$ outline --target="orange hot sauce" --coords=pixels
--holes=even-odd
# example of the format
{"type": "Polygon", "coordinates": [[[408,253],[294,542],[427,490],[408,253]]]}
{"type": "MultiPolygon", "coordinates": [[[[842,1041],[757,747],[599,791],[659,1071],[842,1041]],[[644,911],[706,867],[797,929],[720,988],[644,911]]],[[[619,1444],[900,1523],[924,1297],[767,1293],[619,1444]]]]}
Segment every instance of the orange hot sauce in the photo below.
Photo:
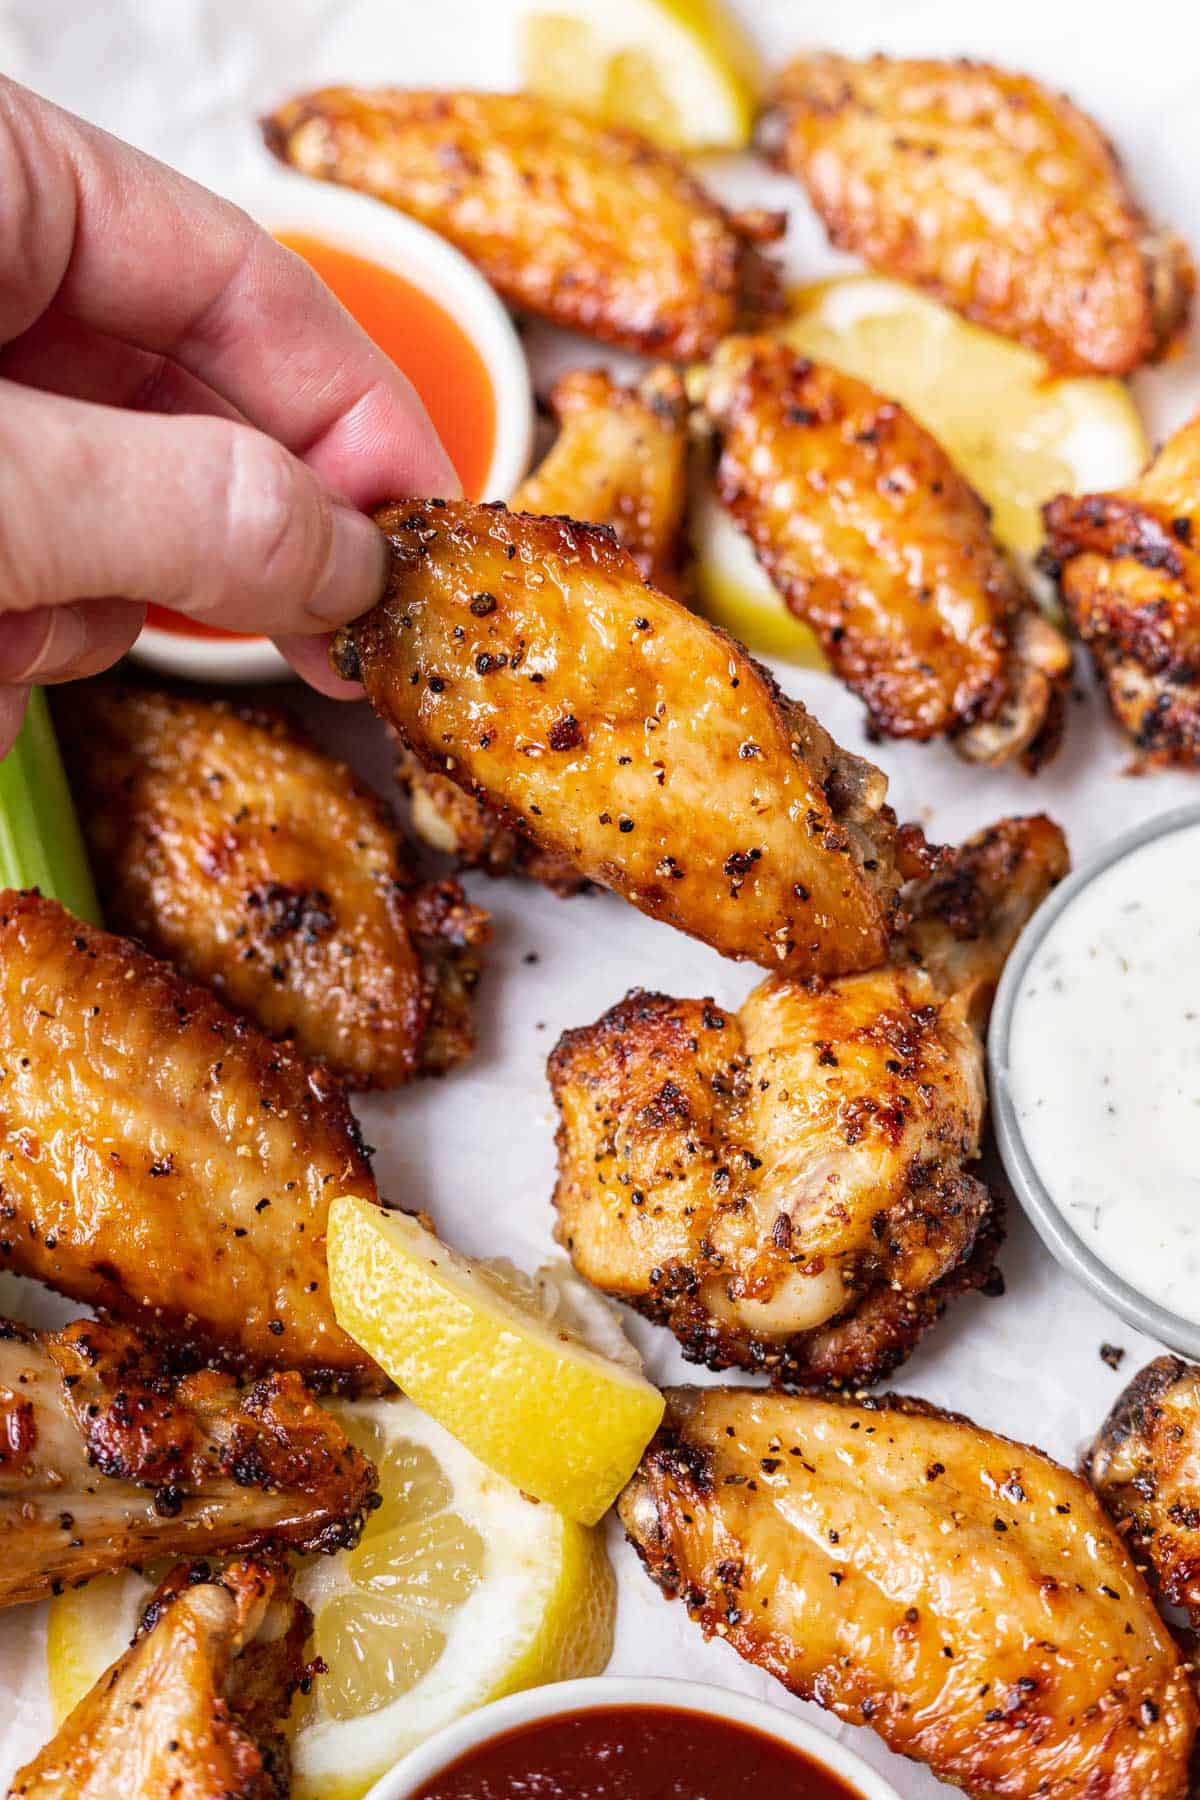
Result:
{"type": "MultiPolygon", "coordinates": [[[[494,448],[496,425],[494,389],[485,363],[473,342],[444,308],[427,293],[392,270],[307,235],[281,235],[280,241],[308,261],[377,345],[409,377],[425,405],[470,499],[480,497],[494,448]]],[[[195,637],[232,638],[242,635],[191,621],[167,608],[152,604],[147,608],[147,622],[159,628],[195,637]]]]}

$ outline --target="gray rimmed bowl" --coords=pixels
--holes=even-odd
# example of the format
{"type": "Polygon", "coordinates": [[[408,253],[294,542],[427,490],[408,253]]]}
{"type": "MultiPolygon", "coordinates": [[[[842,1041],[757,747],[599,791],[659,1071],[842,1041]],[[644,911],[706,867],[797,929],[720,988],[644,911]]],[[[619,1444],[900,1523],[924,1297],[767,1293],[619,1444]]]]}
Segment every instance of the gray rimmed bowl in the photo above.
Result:
{"type": "Polygon", "coordinates": [[[1044,1245],[1064,1269],[1101,1298],[1132,1325],[1181,1354],[1200,1360],[1200,1324],[1183,1318],[1148,1297],[1110,1269],[1072,1229],[1044,1183],[1025,1142],[1012,1098],[1010,1053],[1013,1016],[1029,966],[1052,926],[1088,885],[1107,870],[1147,844],[1200,823],[1200,804],[1194,803],[1159,814],[1119,836],[1067,878],[1041,906],[1023,932],[1006,965],[997,992],[988,1035],[989,1086],[994,1133],[1006,1171],[1021,1204],[1044,1245]]]}

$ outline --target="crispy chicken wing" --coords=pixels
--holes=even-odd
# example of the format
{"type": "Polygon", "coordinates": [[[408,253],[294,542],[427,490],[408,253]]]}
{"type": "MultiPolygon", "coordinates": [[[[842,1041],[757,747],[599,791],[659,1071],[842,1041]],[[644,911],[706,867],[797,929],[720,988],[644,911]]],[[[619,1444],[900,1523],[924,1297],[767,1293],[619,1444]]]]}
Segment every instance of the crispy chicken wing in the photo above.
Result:
{"type": "Polygon", "coordinates": [[[412,829],[431,848],[454,857],[461,868],[477,869],[494,878],[518,874],[538,882],[563,898],[575,895],[592,885],[565,856],[542,848],[491,805],[459,787],[451,777],[424,765],[397,735],[396,779],[410,799],[412,829]]]}
{"type": "Polygon", "coordinates": [[[831,366],[816,366],[774,338],[727,339],[715,356],[705,404],[720,446],[717,489],[791,610],[813,628],[834,671],[866,703],[873,728],[884,735],[922,739],[949,734],[964,758],[995,763],[1021,754],[1035,768],[1058,746],[1072,653],[1062,636],[1039,612],[1015,569],[990,534],[986,507],[935,440],[900,405],[831,366]]]}
{"type": "Polygon", "coordinates": [[[363,679],[372,704],[428,766],[443,770],[585,876],[730,955],[796,973],[870,967],[884,955],[897,885],[895,824],[880,771],[843,750],[730,639],[644,582],[630,556],[603,530],[474,504],[409,501],[376,515],[392,544],[392,573],[383,602],[334,641],[337,666],[363,679]]]}
{"type": "MultiPolygon", "coordinates": [[[[561,516],[612,528],[647,580],[664,592],[682,598],[683,529],[687,495],[688,411],[682,380],[673,368],[660,364],[635,387],[622,387],[602,370],[569,370],[555,385],[550,400],[560,424],[560,435],[539,468],[518,488],[510,503],[512,511],[561,516]]],[[[520,872],[567,896],[587,885],[567,860],[543,849],[401,745],[397,776],[411,797],[413,826],[430,845],[494,876],[520,872]]]]}
{"type": "Polygon", "coordinates": [[[1063,834],[1043,816],[1004,822],[974,838],[944,868],[904,894],[914,918],[886,966],[825,984],[773,976],[756,988],[735,1016],[708,1002],[634,993],[594,1025],[565,1034],[550,1057],[549,1074],[560,1117],[557,1234],[584,1277],[673,1329],[691,1360],[765,1370],[778,1382],[810,1386],[860,1384],[882,1378],[905,1357],[954,1292],[988,1283],[995,1240],[989,1193],[976,1172],[985,1102],[982,1032],[994,983],[1024,922],[1068,866],[1063,834]]]}
{"type": "Polygon", "coordinates": [[[479,979],[477,948],[488,935],[488,915],[466,901],[456,881],[418,885],[408,870],[399,831],[382,804],[346,767],[318,751],[290,718],[113,682],[87,682],[55,711],[107,923],[139,940],[275,1035],[292,1037],[306,1057],[318,1057],[353,1087],[392,1087],[419,1073],[442,1073],[474,1048],[469,999],[479,979]]]}
{"type": "Polygon", "coordinates": [[[374,1490],[374,1470],[329,1414],[317,1407],[297,1374],[272,1372],[246,1385],[210,1369],[179,1377],[165,1373],[159,1347],[122,1327],[81,1320],[59,1333],[34,1333],[0,1321],[0,1607],[29,1601],[82,1580],[150,1558],[218,1554],[264,1546],[332,1550],[355,1544],[374,1490]]]}
{"type": "Polygon", "coordinates": [[[652,1576],[669,1596],[682,1596],[693,1618],[801,1697],[815,1700],[849,1723],[870,1725],[891,1747],[983,1800],[1183,1800],[1198,1713],[1180,1657],[1122,1542],[1083,1481],[1041,1453],[911,1399],[850,1403],[732,1389],[671,1391],[665,1421],[618,1504],[622,1522],[652,1576]]]}
{"type": "Polygon", "coordinates": [[[730,215],[698,185],[680,158],[626,129],[606,125],[533,96],[500,93],[373,91],[342,87],[299,95],[262,122],[267,146],[282,160],[309,175],[363,190],[430,225],[472,259],[508,304],[628,349],[681,362],[705,355],[744,318],[776,309],[777,273],[757,247],[781,234],[783,219],[764,212],[730,215]]]}
{"type": "Polygon", "coordinates": [[[1086,1459],[1086,1471],[1104,1506],[1141,1559],[1148,1562],[1153,1585],[1166,1603],[1186,1610],[1193,1628],[1200,1629],[1200,1368],[1166,1354],[1153,1360],[1131,1381],[1113,1407],[1086,1459]]]}
{"type": "Polygon", "coordinates": [[[1067,100],[1026,76],[971,62],[810,55],[790,63],[758,128],[759,147],[803,182],[834,244],[886,272],[914,282],[977,322],[1029,345],[1061,373],[1124,374],[1167,353],[1185,325],[1195,277],[1182,240],[1151,227],[1124,182],[1116,156],[1096,124],[1067,100]]]}
{"type": "Polygon", "coordinates": [[[331,1077],[228,1013],[214,997],[128,941],[87,927],[50,899],[7,891],[0,904],[0,1267],[41,1279],[62,1292],[168,1336],[174,1353],[214,1354],[236,1365],[292,1367],[323,1383],[377,1388],[383,1376],[334,1320],[326,1278],[325,1229],[329,1200],[345,1191],[374,1201],[375,1187],[353,1116],[331,1077]]]}
{"type": "Polygon", "coordinates": [[[318,1057],[353,1086],[393,1086],[420,1072],[440,1072],[469,1053],[474,1041],[468,999],[479,977],[476,947],[487,935],[487,914],[467,903],[453,881],[418,886],[410,875],[397,827],[382,805],[344,766],[321,753],[288,717],[112,682],[74,687],[55,713],[107,921],[218,992],[231,1007],[254,1018],[270,1033],[290,1035],[304,1055],[318,1057]]]}
{"type": "Polygon", "coordinates": [[[1064,603],[1106,683],[1112,711],[1150,764],[1200,764],[1200,415],[1168,439],[1141,478],[1125,491],[1080,497],[1061,496],[1046,506],[1047,561],[1057,569],[1064,603]]]}
{"type": "Polygon", "coordinates": [[[636,386],[624,387],[601,369],[567,371],[555,384],[550,397],[560,434],[540,465],[514,493],[509,506],[516,512],[567,517],[586,523],[610,526],[647,581],[662,592],[679,597],[687,491],[688,407],[682,378],[671,366],[661,365],[649,371],[636,386]]]}
{"type": "Polygon", "coordinates": [[[291,1791],[289,1755],[283,1727],[294,1693],[309,1676],[304,1653],[311,1623],[307,1609],[292,1596],[287,1574],[270,1564],[243,1560],[215,1576],[203,1563],[177,1570],[152,1601],[136,1641],[65,1720],[50,1743],[14,1777],[8,1800],[285,1800],[291,1791]]]}

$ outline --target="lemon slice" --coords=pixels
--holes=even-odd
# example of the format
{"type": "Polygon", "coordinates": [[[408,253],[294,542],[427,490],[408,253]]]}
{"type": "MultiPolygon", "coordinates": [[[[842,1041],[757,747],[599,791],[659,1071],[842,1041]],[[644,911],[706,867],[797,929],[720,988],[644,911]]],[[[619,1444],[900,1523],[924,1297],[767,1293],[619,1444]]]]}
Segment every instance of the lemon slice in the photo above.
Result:
{"type": "Polygon", "coordinates": [[[343,1196],[330,1204],[327,1251],[332,1299],[337,1319],[406,1393],[483,1461],[527,1493],[587,1525],[598,1521],[625,1484],[663,1416],[663,1397],[638,1371],[589,1347],[563,1317],[549,1319],[512,1277],[469,1261],[450,1250],[416,1219],[343,1196]]]}
{"type": "Polygon", "coordinates": [[[527,9],[520,23],[520,61],[523,85],[533,93],[634,129],[666,147],[690,151],[743,149],[749,142],[755,109],[756,59],[753,48],[717,0],[549,0],[548,6],[527,9]]]}
{"type": "MultiPolygon", "coordinates": [[[[482,1464],[406,1398],[394,1397],[334,1407],[345,1430],[379,1468],[382,1500],[355,1550],[296,1562],[296,1590],[313,1612],[313,1650],[328,1666],[292,1711],[293,1800],[355,1800],[406,1751],[466,1711],[521,1688],[598,1673],[610,1658],[616,1590],[601,1535],[522,1495],[482,1464]]],[[[127,1646],[151,1587],[150,1579],[128,1572],[62,1595],[51,1603],[48,1631],[49,1686],[58,1722],[127,1646]]]]}
{"type": "Polygon", "coordinates": [[[1149,456],[1144,430],[1127,387],[1117,379],[1048,377],[1045,362],[1032,351],[968,322],[902,282],[871,276],[852,276],[818,284],[793,295],[790,315],[780,334],[805,355],[843,369],[904,405],[935,437],[992,508],[994,533],[1010,549],[1029,557],[1042,542],[1041,505],[1056,494],[1104,491],[1135,479],[1149,456]]]}
{"type": "Polygon", "coordinates": [[[756,652],[812,667],[825,667],[825,661],[812,630],[793,615],[756,558],[752,545],[722,506],[705,472],[694,476],[690,500],[688,529],[692,559],[692,576],[697,610],[756,652]]]}

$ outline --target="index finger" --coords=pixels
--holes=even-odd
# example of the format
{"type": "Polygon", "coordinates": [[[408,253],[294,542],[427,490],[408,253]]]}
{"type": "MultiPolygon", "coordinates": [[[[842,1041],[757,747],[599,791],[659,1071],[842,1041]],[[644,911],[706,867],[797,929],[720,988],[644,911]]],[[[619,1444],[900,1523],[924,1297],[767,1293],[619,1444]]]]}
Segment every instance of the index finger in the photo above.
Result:
{"type": "Polygon", "coordinates": [[[147,156],[0,76],[0,343],[15,338],[50,308],[109,336],[173,359],[308,463],[328,485],[362,508],[400,494],[451,495],[459,492],[456,476],[420,400],[405,376],[372,342],[309,267],[236,207],[147,156]]]}

